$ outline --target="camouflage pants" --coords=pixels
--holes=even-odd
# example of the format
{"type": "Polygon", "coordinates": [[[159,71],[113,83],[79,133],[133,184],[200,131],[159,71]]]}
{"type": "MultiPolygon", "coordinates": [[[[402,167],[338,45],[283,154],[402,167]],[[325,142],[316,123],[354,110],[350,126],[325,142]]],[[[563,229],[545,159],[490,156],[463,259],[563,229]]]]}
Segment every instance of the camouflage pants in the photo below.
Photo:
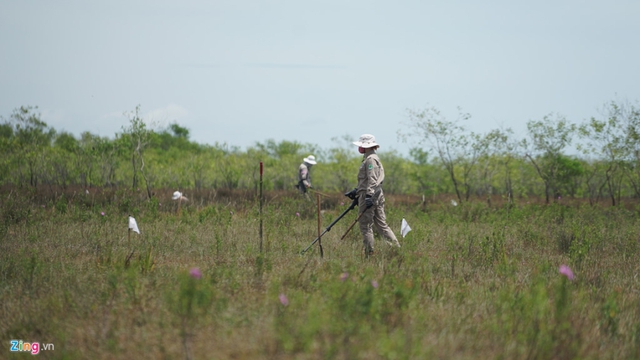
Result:
{"type": "Polygon", "coordinates": [[[311,198],[309,194],[308,195],[308,190],[306,186],[304,185],[303,181],[298,181],[300,182],[296,185],[295,186],[298,190],[301,195],[307,200],[311,200],[311,198]]]}
{"type": "Polygon", "coordinates": [[[400,245],[395,235],[391,229],[387,224],[384,208],[385,199],[383,193],[380,194],[372,207],[366,210],[364,195],[359,197],[359,209],[360,213],[364,212],[360,218],[359,225],[363,238],[363,243],[367,254],[373,252],[374,246],[374,238],[373,227],[382,236],[387,244],[391,246],[400,247],[400,245]]]}

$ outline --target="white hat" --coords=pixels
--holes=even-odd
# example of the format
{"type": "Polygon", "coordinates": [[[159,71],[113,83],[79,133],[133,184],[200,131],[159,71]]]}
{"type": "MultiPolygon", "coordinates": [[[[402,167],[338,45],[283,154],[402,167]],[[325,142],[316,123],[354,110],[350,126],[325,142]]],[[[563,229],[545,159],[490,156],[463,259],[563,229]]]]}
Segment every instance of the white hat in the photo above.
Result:
{"type": "Polygon", "coordinates": [[[359,147],[365,148],[369,148],[377,146],[379,146],[379,144],[377,144],[375,140],[375,136],[370,134],[365,134],[361,135],[358,141],[352,143],[355,145],[359,147]]]}
{"type": "Polygon", "coordinates": [[[315,160],[315,156],[311,155],[310,155],[302,160],[305,161],[303,162],[310,164],[310,165],[314,165],[318,163],[315,160]]]}

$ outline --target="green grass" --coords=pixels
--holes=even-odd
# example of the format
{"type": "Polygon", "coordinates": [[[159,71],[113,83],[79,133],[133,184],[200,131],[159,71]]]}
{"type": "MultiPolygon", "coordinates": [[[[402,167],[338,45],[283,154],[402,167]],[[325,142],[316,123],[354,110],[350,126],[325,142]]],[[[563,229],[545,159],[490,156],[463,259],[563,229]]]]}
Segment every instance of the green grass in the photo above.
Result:
{"type": "MultiPolygon", "coordinates": [[[[191,201],[177,213],[176,204],[115,199],[99,202],[59,197],[46,201],[15,193],[2,194],[0,240],[0,358],[20,358],[28,355],[10,352],[10,339],[55,344],[55,351],[41,351],[40,357],[63,359],[182,359],[452,359],[565,359],[640,358],[639,214],[626,209],[558,205],[526,205],[489,207],[481,202],[452,207],[447,201],[426,206],[387,199],[387,218],[398,237],[401,219],[406,218],[413,230],[401,242],[403,247],[396,252],[377,238],[375,258],[367,260],[362,257],[361,236],[356,225],[343,241],[339,239],[358,214],[351,212],[322,238],[325,257],[321,259],[316,246],[304,255],[298,254],[317,237],[318,225],[315,205],[287,195],[271,196],[263,205],[263,250],[260,254],[258,202],[247,200],[191,201]],[[127,235],[127,216],[135,215],[142,234],[127,235]],[[557,272],[560,264],[568,264],[576,275],[573,282],[557,272]],[[203,275],[199,280],[188,275],[191,268],[199,268],[203,275]]],[[[321,231],[347,207],[349,201],[338,196],[324,200],[321,231]]]]}

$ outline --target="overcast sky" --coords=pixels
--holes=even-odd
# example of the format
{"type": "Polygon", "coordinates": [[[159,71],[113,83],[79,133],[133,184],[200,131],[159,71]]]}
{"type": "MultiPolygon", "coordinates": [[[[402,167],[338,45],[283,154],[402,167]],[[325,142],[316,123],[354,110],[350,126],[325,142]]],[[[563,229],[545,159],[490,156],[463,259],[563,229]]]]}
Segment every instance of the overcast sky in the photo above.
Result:
{"type": "Polygon", "coordinates": [[[191,130],[191,139],[200,143],[226,143],[244,148],[269,139],[297,141],[328,148],[337,144],[330,140],[347,134],[355,139],[362,133],[374,133],[382,147],[406,153],[408,145],[400,143],[396,134],[410,109],[438,108],[450,120],[456,119],[458,106],[473,117],[463,125],[475,132],[511,127],[523,138],[528,120],[539,120],[549,113],[559,113],[575,124],[596,115],[604,103],[614,100],[640,100],[640,0],[444,1],[332,1],[255,1],[233,0],[197,1],[96,1],[8,0],[0,2],[0,115],[6,119],[14,109],[24,105],[38,106],[43,120],[52,127],[78,135],[84,131],[111,138],[129,121],[122,115],[140,105],[145,120],[164,126],[173,121],[191,130]]]}

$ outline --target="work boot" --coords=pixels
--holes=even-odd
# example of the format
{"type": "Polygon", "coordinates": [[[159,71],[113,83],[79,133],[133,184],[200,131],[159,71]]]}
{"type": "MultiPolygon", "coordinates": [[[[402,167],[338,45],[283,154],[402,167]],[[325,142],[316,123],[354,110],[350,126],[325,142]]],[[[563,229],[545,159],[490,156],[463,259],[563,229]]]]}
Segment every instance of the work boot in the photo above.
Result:
{"type": "Polygon", "coordinates": [[[383,237],[384,241],[390,246],[400,248],[401,246],[396,238],[391,238],[383,237]]]}
{"type": "Polygon", "coordinates": [[[366,247],[364,251],[365,253],[365,258],[367,258],[367,259],[373,256],[374,254],[374,250],[372,249],[366,249],[366,247]]]}
{"type": "Polygon", "coordinates": [[[392,247],[400,248],[401,246],[397,240],[395,240],[395,242],[391,240],[389,240],[385,238],[386,239],[384,239],[387,244],[388,245],[392,247]]]}

